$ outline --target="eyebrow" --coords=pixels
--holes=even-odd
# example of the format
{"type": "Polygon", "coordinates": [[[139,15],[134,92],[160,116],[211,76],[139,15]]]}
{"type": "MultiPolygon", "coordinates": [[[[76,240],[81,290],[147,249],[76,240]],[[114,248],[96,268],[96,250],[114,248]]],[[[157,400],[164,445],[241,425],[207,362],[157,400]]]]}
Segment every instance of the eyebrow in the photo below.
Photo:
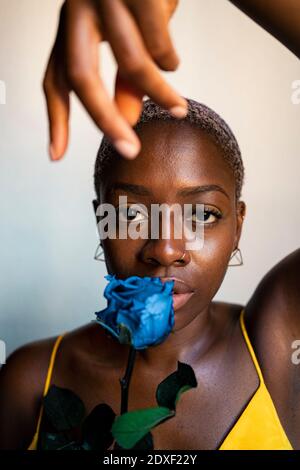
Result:
{"type": "Polygon", "coordinates": [[[142,196],[148,196],[152,194],[152,191],[141,185],[131,184],[127,183],[117,182],[112,185],[109,189],[109,193],[111,193],[119,189],[119,190],[123,190],[128,192],[134,194],[142,196]]]}
{"type": "Polygon", "coordinates": [[[221,186],[213,184],[209,185],[205,185],[192,187],[187,187],[182,189],[177,193],[182,196],[187,196],[202,193],[217,191],[223,193],[229,200],[230,198],[228,194],[221,186]]]}
{"type": "MultiPolygon", "coordinates": [[[[178,195],[183,197],[198,194],[217,191],[223,193],[229,200],[230,198],[228,194],[221,186],[213,184],[208,185],[204,185],[191,187],[185,187],[181,189],[177,192],[178,195]]],[[[131,184],[127,183],[117,182],[110,187],[109,192],[111,193],[119,189],[124,190],[130,193],[137,195],[144,196],[148,196],[153,194],[151,190],[141,185],[131,184]]]]}

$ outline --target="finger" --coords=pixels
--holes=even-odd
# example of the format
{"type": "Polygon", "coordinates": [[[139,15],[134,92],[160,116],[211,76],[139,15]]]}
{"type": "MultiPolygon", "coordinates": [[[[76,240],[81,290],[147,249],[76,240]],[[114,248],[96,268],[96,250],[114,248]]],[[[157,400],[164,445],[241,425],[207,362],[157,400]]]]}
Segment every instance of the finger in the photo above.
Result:
{"type": "Polygon", "coordinates": [[[95,13],[90,3],[78,0],[72,4],[67,16],[67,71],[70,84],[72,88],[95,123],[106,135],[117,149],[119,153],[128,158],[134,158],[138,153],[140,149],[140,143],[136,135],[129,125],[119,112],[117,106],[113,103],[108,94],[99,75],[98,66],[98,46],[101,39],[95,13]]]}
{"type": "Polygon", "coordinates": [[[68,142],[69,100],[69,90],[61,72],[58,68],[54,66],[55,62],[53,54],[48,65],[43,83],[44,92],[46,100],[48,116],[50,141],[49,146],[49,155],[52,160],[59,160],[65,152],[67,147],[68,142]]]}
{"type": "Polygon", "coordinates": [[[115,102],[119,110],[122,115],[131,126],[135,125],[140,115],[142,108],[143,93],[121,77],[119,71],[118,72],[116,77],[115,94],[115,102]]]}
{"type": "Polygon", "coordinates": [[[151,58],[144,44],[139,30],[134,19],[123,3],[118,0],[102,0],[99,7],[100,15],[102,12],[103,24],[106,36],[112,48],[119,67],[119,73],[122,78],[147,95],[164,108],[168,109],[174,116],[180,118],[185,117],[187,110],[187,105],[186,100],[179,95],[163,78],[158,68],[151,58]]]}
{"type": "Polygon", "coordinates": [[[147,49],[152,58],[161,69],[168,71],[174,71],[178,66],[179,60],[171,39],[168,29],[168,24],[171,12],[168,7],[168,3],[155,0],[143,0],[143,2],[129,2],[130,8],[135,18],[147,49]]]}

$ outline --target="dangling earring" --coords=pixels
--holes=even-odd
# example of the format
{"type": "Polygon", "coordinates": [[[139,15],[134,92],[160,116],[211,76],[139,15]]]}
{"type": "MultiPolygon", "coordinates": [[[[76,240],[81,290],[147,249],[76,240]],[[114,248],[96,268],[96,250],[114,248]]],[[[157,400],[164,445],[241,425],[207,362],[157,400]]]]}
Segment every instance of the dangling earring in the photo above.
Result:
{"type": "Polygon", "coordinates": [[[104,256],[102,259],[101,256],[102,256],[104,252],[102,248],[101,244],[100,242],[96,249],[95,256],[94,254],[94,259],[98,261],[105,261],[105,260],[104,256]]]}
{"type": "Polygon", "coordinates": [[[230,260],[234,257],[236,256],[237,260],[237,263],[228,264],[228,266],[239,266],[243,265],[243,259],[242,254],[240,248],[237,247],[233,252],[230,258],[230,260]]]}

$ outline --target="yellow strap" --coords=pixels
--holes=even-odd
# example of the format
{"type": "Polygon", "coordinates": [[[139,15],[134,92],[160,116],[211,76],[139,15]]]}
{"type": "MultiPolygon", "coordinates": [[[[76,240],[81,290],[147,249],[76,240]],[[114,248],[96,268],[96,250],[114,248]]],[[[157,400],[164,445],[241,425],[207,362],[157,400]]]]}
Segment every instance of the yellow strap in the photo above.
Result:
{"type": "Polygon", "coordinates": [[[47,375],[44,388],[43,397],[46,396],[47,393],[50,385],[52,374],[54,366],[56,355],[58,348],[64,335],[63,333],[62,335],[58,336],[58,338],[56,340],[53,348],[52,351],[48,368],[47,375]]]}
{"type": "MultiPolygon", "coordinates": [[[[44,387],[43,396],[44,397],[45,397],[48,391],[50,384],[53,370],[57,351],[62,339],[63,339],[64,334],[58,336],[53,347],[49,363],[46,379],[44,387]]],[[[41,406],[40,409],[38,421],[35,436],[36,440],[36,442],[38,437],[42,418],[43,410],[43,406],[41,406]]]]}
{"type": "Polygon", "coordinates": [[[265,383],[264,382],[264,381],[261,369],[258,362],[256,355],[250,341],[246,328],[244,318],[244,314],[245,312],[243,308],[240,315],[240,323],[243,335],[248,348],[250,354],[256,369],[258,375],[260,380],[260,386],[265,383]]]}

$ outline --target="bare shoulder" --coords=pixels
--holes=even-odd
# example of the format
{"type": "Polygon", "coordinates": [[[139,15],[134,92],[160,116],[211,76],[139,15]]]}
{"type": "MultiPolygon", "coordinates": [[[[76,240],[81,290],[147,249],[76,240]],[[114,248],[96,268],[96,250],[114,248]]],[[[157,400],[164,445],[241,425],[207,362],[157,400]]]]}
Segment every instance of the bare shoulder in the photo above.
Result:
{"type": "MultiPolygon", "coordinates": [[[[6,363],[0,370],[0,449],[25,449],[29,446],[36,429],[50,359],[57,336],[26,344],[11,354],[6,363]]],[[[78,382],[78,370],[94,370],[95,364],[105,363],[106,366],[118,361],[124,354],[118,346],[117,342],[107,335],[105,331],[97,325],[90,323],[65,333],[57,351],[52,377],[62,386],[78,382]]]]}
{"type": "Polygon", "coordinates": [[[286,338],[300,337],[300,247],[284,258],[271,269],[267,273],[260,282],[246,306],[246,318],[252,330],[257,329],[261,330],[262,327],[279,330],[276,334],[286,338]]]}
{"type": "Polygon", "coordinates": [[[284,258],[267,273],[260,282],[245,308],[245,316],[246,326],[266,383],[285,429],[292,440],[297,436],[300,423],[300,366],[293,361],[294,345],[296,340],[300,340],[300,278],[299,274],[300,262],[300,249],[297,249],[284,258]]]}
{"type": "Polygon", "coordinates": [[[23,449],[27,448],[34,433],[38,417],[40,405],[50,357],[55,340],[55,338],[49,338],[43,340],[30,343],[19,348],[10,355],[6,363],[2,367],[0,371],[0,433],[1,437],[0,446],[1,449],[23,449]]]}

